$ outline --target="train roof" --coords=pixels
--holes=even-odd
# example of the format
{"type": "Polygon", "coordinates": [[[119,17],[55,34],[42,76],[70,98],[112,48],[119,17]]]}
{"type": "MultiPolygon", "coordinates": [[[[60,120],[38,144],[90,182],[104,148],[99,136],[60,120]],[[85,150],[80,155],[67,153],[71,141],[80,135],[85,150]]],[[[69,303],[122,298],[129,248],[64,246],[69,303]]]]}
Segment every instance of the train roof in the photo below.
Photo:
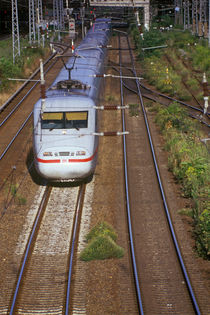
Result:
{"type": "Polygon", "coordinates": [[[90,97],[94,97],[94,93],[97,94],[97,84],[98,78],[93,77],[96,74],[101,74],[101,71],[104,60],[104,56],[106,51],[106,46],[108,42],[111,25],[111,19],[101,18],[96,20],[92,28],[88,32],[86,36],[75,50],[75,55],[65,61],[64,60],[65,66],[61,71],[47,92],[48,96],[56,95],[61,96],[66,90],[74,92],[80,94],[82,93],[90,97]],[[77,82],[76,83],[71,85],[71,81],[77,82]]]}
{"type": "Polygon", "coordinates": [[[40,98],[33,108],[36,110],[41,110],[41,109],[43,105],[43,111],[53,111],[64,110],[68,111],[69,110],[88,109],[93,108],[94,104],[93,100],[85,95],[68,93],[68,95],[64,95],[63,93],[58,91],[59,92],[55,95],[51,95],[51,97],[45,99],[44,104],[43,104],[41,99],[40,98]],[[71,97],[66,97],[66,96],[70,96],[71,97]]]}

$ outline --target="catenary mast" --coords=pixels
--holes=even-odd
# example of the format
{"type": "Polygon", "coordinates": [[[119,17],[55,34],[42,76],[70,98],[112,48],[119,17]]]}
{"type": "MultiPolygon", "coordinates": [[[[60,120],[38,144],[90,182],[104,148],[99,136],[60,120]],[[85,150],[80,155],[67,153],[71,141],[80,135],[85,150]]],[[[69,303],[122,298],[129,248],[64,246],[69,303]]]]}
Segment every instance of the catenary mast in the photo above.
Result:
{"type": "Polygon", "coordinates": [[[19,31],[18,14],[17,0],[12,0],[12,33],[13,51],[13,63],[15,63],[15,58],[18,56],[20,56],[20,42],[19,31]]]}
{"type": "Polygon", "coordinates": [[[36,39],[36,35],[35,20],[35,11],[34,0],[29,0],[29,42],[31,45],[33,41],[34,43],[36,39]]]}

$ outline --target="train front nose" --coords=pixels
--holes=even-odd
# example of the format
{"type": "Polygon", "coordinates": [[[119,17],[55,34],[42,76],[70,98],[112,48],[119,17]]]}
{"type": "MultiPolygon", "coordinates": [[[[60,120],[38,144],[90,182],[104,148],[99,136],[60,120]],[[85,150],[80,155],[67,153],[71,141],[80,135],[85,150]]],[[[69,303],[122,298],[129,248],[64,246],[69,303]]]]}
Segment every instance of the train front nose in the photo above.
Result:
{"type": "Polygon", "coordinates": [[[36,168],[40,175],[50,180],[67,180],[84,178],[90,175],[94,171],[95,163],[96,152],[90,152],[83,148],[62,148],[58,149],[57,147],[56,151],[52,149],[48,149],[44,151],[40,152],[40,153],[36,158],[36,168]]]}

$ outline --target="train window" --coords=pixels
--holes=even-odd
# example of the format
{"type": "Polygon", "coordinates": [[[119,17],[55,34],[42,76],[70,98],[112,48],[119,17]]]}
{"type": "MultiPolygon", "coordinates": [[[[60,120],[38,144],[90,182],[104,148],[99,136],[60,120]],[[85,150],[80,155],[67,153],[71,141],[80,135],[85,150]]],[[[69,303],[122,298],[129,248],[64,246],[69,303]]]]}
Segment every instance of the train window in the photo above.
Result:
{"type": "Polygon", "coordinates": [[[63,113],[59,112],[46,112],[42,114],[41,119],[41,125],[42,129],[63,129],[64,127],[64,117],[63,113]]]}
{"type": "Polygon", "coordinates": [[[78,129],[83,128],[87,128],[88,122],[88,113],[87,111],[81,112],[82,111],[78,112],[67,112],[66,115],[66,120],[65,122],[67,130],[69,128],[74,128],[78,129]]]}
{"type": "Polygon", "coordinates": [[[88,124],[88,113],[87,111],[81,112],[46,112],[41,115],[41,128],[44,129],[51,129],[49,130],[58,129],[74,129],[87,128],[88,124]]]}

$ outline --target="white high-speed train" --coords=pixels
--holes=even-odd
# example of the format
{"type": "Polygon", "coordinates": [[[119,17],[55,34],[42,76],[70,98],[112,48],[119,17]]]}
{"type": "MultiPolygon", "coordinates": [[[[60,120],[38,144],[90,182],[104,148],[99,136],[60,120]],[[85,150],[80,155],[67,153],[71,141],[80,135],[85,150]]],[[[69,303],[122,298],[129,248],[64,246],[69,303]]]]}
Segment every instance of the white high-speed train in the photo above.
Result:
{"type": "Polygon", "coordinates": [[[74,56],[69,58],[65,65],[51,86],[47,91],[45,102],[41,98],[34,106],[34,141],[33,145],[35,162],[35,166],[39,174],[43,177],[51,181],[61,181],[74,180],[86,178],[94,172],[96,166],[98,145],[98,136],[94,135],[98,128],[97,115],[97,111],[94,107],[98,105],[99,100],[100,88],[102,78],[94,75],[100,75],[104,73],[104,66],[108,41],[110,36],[111,24],[110,19],[103,18],[101,19],[96,19],[94,24],[80,44],[75,50],[74,56]]]}

